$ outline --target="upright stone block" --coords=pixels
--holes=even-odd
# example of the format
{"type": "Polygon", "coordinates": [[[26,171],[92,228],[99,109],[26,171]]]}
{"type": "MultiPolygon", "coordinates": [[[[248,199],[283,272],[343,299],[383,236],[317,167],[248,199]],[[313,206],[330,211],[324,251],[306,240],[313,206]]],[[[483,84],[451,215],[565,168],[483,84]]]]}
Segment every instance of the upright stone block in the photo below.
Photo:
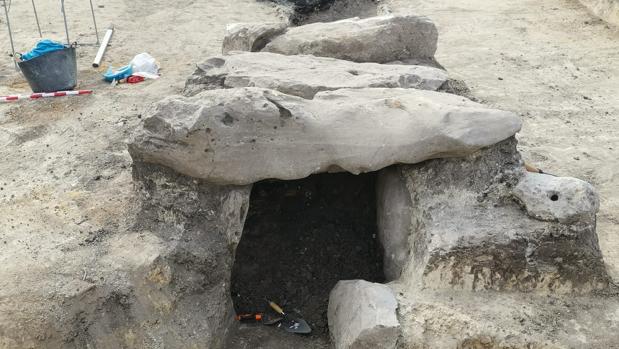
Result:
{"type": "Polygon", "coordinates": [[[386,285],[359,280],[339,281],[330,294],[328,313],[330,333],[335,349],[395,349],[398,338],[400,327],[396,314],[398,304],[392,290],[386,285]]]}

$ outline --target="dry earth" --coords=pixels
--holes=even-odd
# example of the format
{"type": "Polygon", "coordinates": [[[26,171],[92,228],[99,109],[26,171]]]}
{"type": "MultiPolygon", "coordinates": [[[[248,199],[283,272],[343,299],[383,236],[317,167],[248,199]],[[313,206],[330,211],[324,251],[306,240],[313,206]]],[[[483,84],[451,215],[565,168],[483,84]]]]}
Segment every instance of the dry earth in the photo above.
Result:
{"type": "MultiPolygon", "coordinates": [[[[204,57],[220,53],[225,25],[231,22],[276,20],[277,13],[274,7],[251,0],[238,0],[233,7],[228,0],[190,1],[183,2],[110,0],[94,2],[105,7],[97,9],[99,28],[114,22],[116,30],[102,68],[95,71],[91,66],[97,47],[81,46],[78,59],[80,87],[95,89],[94,96],[59,98],[0,105],[0,281],[0,315],[0,333],[27,328],[41,328],[36,336],[44,338],[55,330],[45,328],[46,318],[61,311],[50,306],[79,295],[99,280],[112,281],[126,276],[123,268],[139,265],[154,257],[157,251],[140,246],[153,246],[152,235],[126,234],[135,211],[130,159],[125,142],[148,106],[166,95],[180,93],[186,78],[204,57]],[[101,80],[101,74],[108,64],[118,67],[127,64],[137,53],[148,52],[158,59],[162,67],[162,79],[134,85],[111,86],[101,80]]],[[[22,52],[33,46],[39,38],[29,1],[13,0],[10,12],[17,49],[22,52]]],[[[0,31],[0,95],[30,92],[24,80],[15,71],[8,55],[10,47],[4,19],[0,31]]],[[[67,11],[72,39],[87,44],[96,42],[87,1],[67,1],[67,11]]],[[[58,1],[37,1],[44,37],[64,41],[64,29],[58,1]]],[[[12,346],[0,340],[0,347],[12,346]]]]}
{"type": "MultiPolygon", "coordinates": [[[[179,93],[195,62],[219,53],[225,24],[240,21],[273,21],[279,17],[273,6],[251,0],[219,0],[178,2],[109,0],[98,11],[99,28],[113,22],[117,30],[103,64],[124,65],[136,54],[146,51],[158,58],[163,69],[161,79],[136,85],[111,86],[99,80],[101,71],[89,67],[97,48],[84,45],[79,51],[80,87],[96,89],[95,95],[0,105],[0,281],[0,313],[18,313],[34,322],[46,309],[37,309],[37,303],[25,307],[25,300],[49,297],[69,297],[88,285],[90,280],[107,277],[94,266],[107,265],[111,271],[115,266],[137,264],[156,253],[147,249],[138,255],[128,255],[122,248],[128,244],[139,246],[151,237],[123,233],[135,210],[129,156],[124,143],[147,107],[167,94],[179,93]],[[104,240],[102,247],[95,254],[88,244],[104,240]]],[[[388,3],[396,13],[414,13],[428,15],[437,23],[440,33],[438,59],[454,77],[465,80],[475,96],[492,106],[519,112],[526,124],[520,135],[520,148],[528,160],[553,173],[585,179],[598,187],[602,200],[598,231],[609,270],[619,277],[619,110],[619,31],[592,17],[576,0],[549,0],[499,1],[463,0],[442,1],[392,0],[388,3]]],[[[8,37],[2,20],[0,34],[0,94],[28,93],[27,85],[12,67],[8,37]]],[[[29,2],[14,0],[11,9],[17,49],[24,52],[38,40],[29,2]]],[[[72,37],[83,43],[95,43],[87,2],[70,2],[67,9],[72,37]]],[[[62,41],[64,34],[57,2],[39,2],[39,14],[45,36],[62,41]]]]}

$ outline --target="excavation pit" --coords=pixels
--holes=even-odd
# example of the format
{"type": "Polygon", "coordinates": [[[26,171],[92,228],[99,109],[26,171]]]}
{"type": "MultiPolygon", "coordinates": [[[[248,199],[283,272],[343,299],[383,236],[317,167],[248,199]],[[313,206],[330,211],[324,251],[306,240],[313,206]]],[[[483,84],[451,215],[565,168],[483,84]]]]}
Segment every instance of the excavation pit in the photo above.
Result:
{"type": "Polygon", "coordinates": [[[288,2],[295,4],[293,7],[295,9],[294,13],[291,17],[291,22],[296,25],[301,25],[319,22],[330,22],[353,17],[366,18],[380,15],[380,11],[378,7],[379,2],[374,0],[356,0],[336,1],[332,0],[302,1],[293,1],[288,2]],[[309,6],[302,6],[308,3],[312,4],[309,6]]]}
{"type": "MultiPolygon", "coordinates": [[[[376,173],[357,175],[343,173],[314,175],[304,179],[291,181],[263,181],[255,184],[252,190],[249,210],[240,243],[237,249],[232,275],[231,293],[236,312],[263,312],[269,310],[264,298],[276,301],[290,312],[298,312],[313,328],[312,336],[320,340],[328,339],[327,309],[330,292],[339,280],[361,279],[373,282],[384,282],[382,255],[377,236],[376,213],[376,173]]],[[[284,331],[273,327],[273,331],[284,331]]]]}

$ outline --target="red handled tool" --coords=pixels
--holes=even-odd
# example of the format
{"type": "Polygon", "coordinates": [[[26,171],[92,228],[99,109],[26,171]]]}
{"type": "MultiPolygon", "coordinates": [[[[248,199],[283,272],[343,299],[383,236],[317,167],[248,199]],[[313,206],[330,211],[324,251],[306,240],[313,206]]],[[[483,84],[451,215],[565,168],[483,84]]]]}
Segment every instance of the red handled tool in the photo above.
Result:
{"type": "Polygon", "coordinates": [[[242,322],[261,322],[263,318],[262,314],[258,313],[245,313],[243,314],[237,314],[235,317],[236,320],[242,322]]]}
{"type": "Polygon", "coordinates": [[[238,321],[244,323],[261,323],[265,325],[273,325],[278,323],[283,320],[281,316],[271,316],[267,314],[261,313],[242,313],[236,315],[235,318],[238,321]]]}

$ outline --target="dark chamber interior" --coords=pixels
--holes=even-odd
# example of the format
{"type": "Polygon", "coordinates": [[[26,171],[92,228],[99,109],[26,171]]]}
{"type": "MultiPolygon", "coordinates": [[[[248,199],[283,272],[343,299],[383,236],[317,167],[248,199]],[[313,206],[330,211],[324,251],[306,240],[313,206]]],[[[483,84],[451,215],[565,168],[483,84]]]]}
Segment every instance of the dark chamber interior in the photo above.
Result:
{"type": "Polygon", "coordinates": [[[276,301],[289,313],[297,313],[309,323],[313,330],[312,336],[328,336],[327,311],[329,293],[339,280],[360,279],[375,282],[383,282],[382,256],[376,234],[376,214],[375,173],[356,175],[345,173],[314,175],[301,180],[289,181],[265,181],[255,184],[252,191],[248,216],[237,252],[232,274],[232,297],[236,312],[263,312],[269,310],[264,298],[276,301]]]}

